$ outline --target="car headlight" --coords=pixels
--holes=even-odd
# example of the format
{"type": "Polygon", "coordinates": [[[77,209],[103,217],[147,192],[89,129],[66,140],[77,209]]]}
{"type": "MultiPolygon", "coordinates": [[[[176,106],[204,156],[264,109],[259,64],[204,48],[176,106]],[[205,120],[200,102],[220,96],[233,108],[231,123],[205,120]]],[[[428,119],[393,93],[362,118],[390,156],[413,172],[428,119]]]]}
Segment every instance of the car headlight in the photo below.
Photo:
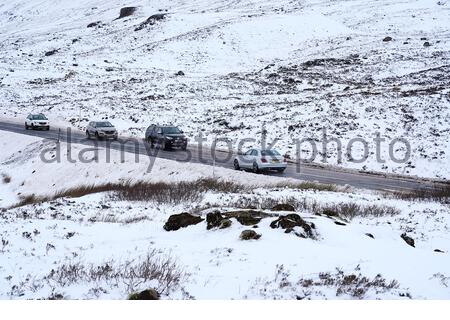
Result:
{"type": "Polygon", "coordinates": [[[166,137],[167,140],[173,140],[173,137],[166,137]]]}

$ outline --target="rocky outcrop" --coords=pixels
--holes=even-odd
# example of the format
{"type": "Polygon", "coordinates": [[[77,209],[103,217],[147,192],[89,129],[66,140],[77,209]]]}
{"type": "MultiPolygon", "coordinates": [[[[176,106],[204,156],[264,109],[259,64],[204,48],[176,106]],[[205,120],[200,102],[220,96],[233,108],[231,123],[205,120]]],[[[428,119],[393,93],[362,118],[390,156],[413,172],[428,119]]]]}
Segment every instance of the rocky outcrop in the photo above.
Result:
{"type": "Polygon", "coordinates": [[[162,13],[160,14],[155,14],[149,17],[146,21],[142,22],[139,26],[135,28],[135,31],[138,31],[143,29],[149,25],[153,25],[158,21],[164,20],[166,16],[167,15],[162,13]]]}
{"type": "Polygon", "coordinates": [[[168,220],[165,224],[163,228],[167,231],[175,231],[189,226],[197,224],[205,220],[198,216],[192,215],[188,213],[182,213],[180,214],[171,215],[168,220]]]}
{"type": "Polygon", "coordinates": [[[264,212],[255,210],[240,210],[238,211],[233,211],[224,213],[224,215],[228,218],[234,218],[241,224],[245,226],[251,226],[256,225],[262,220],[260,219],[272,216],[264,212]]]}
{"type": "Polygon", "coordinates": [[[309,224],[305,221],[297,214],[287,214],[289,215],[281,216],[273,221],[270,225],[271,228],[280,228],[284,229],[286,233],[294,232],[297,236],[305,238],[314,238],[315,236],[313,229],[315,229],[315,225],[313,223],[309,224]],[[303,229],[303,232],[294,231],[297,226],[303,229]]]}
{"type": "Polygon", "coordinates": [[[222,216],[222,214],[218,211],[213,211],[215,212],[208,213],[206,217],[207,226],[207,230],[209,230],[215,228],[223,229],[231,226],[231,220],[228,219],[222,216]]]}

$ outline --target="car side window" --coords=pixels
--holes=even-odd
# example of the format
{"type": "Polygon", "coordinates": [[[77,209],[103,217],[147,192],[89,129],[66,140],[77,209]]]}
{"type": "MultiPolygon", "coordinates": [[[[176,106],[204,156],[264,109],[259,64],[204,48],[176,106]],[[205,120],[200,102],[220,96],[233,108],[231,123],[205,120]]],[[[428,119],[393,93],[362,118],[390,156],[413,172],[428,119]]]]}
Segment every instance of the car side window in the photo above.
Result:
{"type": "Polygon", "coordinates": [[[253,150],[252,152],[252,156],[257,156],[258,153],[257,150],[253,150]]]}
{"type": "Polygon", "coordinates": [[[249,150],[244,154],[248,156],[249,154],[250,156],[253,150],[249,150]]]}
{"type": "Polygon", "coordinates": [[[162,128],[158,128],[157,131],[158,134],[162,134],[162,128]]]}

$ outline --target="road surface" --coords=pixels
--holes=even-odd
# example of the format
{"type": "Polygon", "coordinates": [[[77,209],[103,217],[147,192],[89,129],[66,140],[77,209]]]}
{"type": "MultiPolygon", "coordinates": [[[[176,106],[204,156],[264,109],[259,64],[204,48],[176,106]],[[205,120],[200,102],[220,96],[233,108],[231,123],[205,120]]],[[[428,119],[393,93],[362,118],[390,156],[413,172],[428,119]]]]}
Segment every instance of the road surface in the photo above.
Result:
{"type": "MultiPolygon", "coordinates": [[[[109,144],[112,149],[133,153],[148,154],[161,158],[183,162],[202,163],[208,165],[213,165],[213,152],[207,147],[200,149],[196,146],[189,146],[189,153],[179,150],[175,151],[166,151],[155,149],[150,149],[148,144],[139,139],[127,138],[119,137],[118,141],[97,141],[87,139],[84,133],[74,129],[69,131],[61,129],[52,129],[48,131],[34,130],[25,130],[24,125],[18,123],[3,121],[0,121],[0,131],[7,131],[15,133],[49,139],[60,139],[60,141],[86,145],[104,147],[109,144]]],[[[349,185],[353,187],[379,191],[408,191],[426,188],[430,188],[433,184],[425,180],[421,181],[416,179],[405,177],[395,177],[355,172],[339,171],[307,165],[301,165],[299,170],[298,165],[294,163],[290,163],[284,173],[265,173],[270,175],[287,177],[307,181],[313,181],[326,184],[349,185]]],[[[216,152],[216,158],[215,165],[220,167],[233,168],[233,157],[229,153],[223,152],[216,152]]]]}

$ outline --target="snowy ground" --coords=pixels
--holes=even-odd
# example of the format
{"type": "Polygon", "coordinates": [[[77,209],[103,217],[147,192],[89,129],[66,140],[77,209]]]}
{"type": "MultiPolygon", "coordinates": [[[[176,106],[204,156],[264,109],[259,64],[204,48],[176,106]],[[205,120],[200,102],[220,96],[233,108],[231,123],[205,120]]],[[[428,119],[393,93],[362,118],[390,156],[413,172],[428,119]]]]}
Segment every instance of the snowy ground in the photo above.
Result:
{"type": "MultiPolygon", "coordinates": [[[[0,4],[0,104],[2,117],[15,117],[21,121],[28,112],[44,112],[56,123],[83,127],[88,119],[108,118],[125,134],[140,136],[151,122],[179,124],[192,139],[201,130],[211,142],[214,135],[234,140],[250,137],[259,140],[260,125],[266,121],[269,140],[280,139],[276,146],[282,151],[295,156],[294,138],[308,138],[323,142],[321,128],[326,126],[328,138],[340,138],[343,148],[341,162],[332,142],[325,156],[327,164],[360,169],[449,179],[450,144],[449,59],[450,1],[411,0],[400,2],[392,0],[314,1],[281,0],[277,1],[204,1],[134,1],[138,9],[133,16],[117,20],[120,8],[131,4],[124,1],[35,1],[15,0],[0,4]],[[369,158],[361,164],[350,161],[346,149],[351,139],[363,137],[369,144],[369,158]],[[389,155],[389,143],[396,138],[406,138],[411,146],[411,159],[399,165],[389,155]],[[154,13],[169,13],[164,19],[137,31],[136,27],[154,13]],[[377,161],[374,137],[378,131],[387,140],[381,143],[381,161],[377,161]],[[95,27],[87,28],[88,23],[102,21],[95,27]],[[54,55],[44,56],[49,50],[58,50],[54,55]],[[185,76],[176,76],[177,71],[183,71],[185,76]],[[382,41],[388,35],[392,41],[382,41]]],[[[350,154],[357,160],[361,155],[361,144],[355,143],[350,154]]],[[[399,144],[393,148],[400,158],[406,148],[399,144]]],[[[309,148],[305,145],[303,157],[308,157],[309,148]]],[[[323,161],[320,154],[314,161],[323,161]]]]}
{"type": "MultiPolygon", "coordinates": [[[[219,176],[249,185],[260,184],[257,188],[239,193],[207,192],[199,201],[176,204],[119,200],[111,193],[92,194],[79,198],[67,198],[5,210],[0,213],[1,246],[0,265],[0,299],[68,298],[77,299],[124,299],[132,291],[156,287],[163,293],[162,298],[203,299],[387,299],[407,298],[422,299],[449,299],[450,206],[442,203],[404,201],[359,190],[333,192],[272,187],[281,179],[220,169],[219,176]],[[263,204],[289,202],[297,204],[297,212],[306,222],[315,224],[314,238],[303,238],[268,226],[276,217],[263,218],[256,228],[241,225],[234,217],[230,228],[206,230],[206,221],[175,231],[166,231],[162,228],[170,215],[188,211],[204,216],[214,210],[225,212],[253,205],[267,213],[276,215],[290,213],[272,211],[263,204]],[[128,270],[142,261],[149,252],[154,259],[172,259],[181,273],[178,281],[165,291],[158,280],[144,281],[128,275],[115,275],[116,270],[128,270]],[[371,214],[351,219],[316,215],[332,205],[356,204],[361,215],[369,208],[388,208],[385,215],[376,217],[371,214]],[[245,241],[238,239],[244,229],[252,229],[261,235],[261,239],[245,241]],[[411,247],[399,236],[404,233],[415,240],[415,248],[411,247]]],[[[210,176],[210,169],[201,165],[182,165],[166,160],[158,160],[151,174],[143,175],[146,163],[134,163],[130,158],[122,163],[117,152],[111,154],[114,164],[72,164],[66,161],[59,164],[42,164],[38,157],[43,143],[37,139],[14,134],[6,134],[1,149],[8,151],[0,157],[0,171],[10,176],[11,180],[0,184],[1,207],[6,207],[18,200],[20,195],[49,195],[59,190],[83,184],[114,182],[126,179],[176,182],[210,176]]]]}

